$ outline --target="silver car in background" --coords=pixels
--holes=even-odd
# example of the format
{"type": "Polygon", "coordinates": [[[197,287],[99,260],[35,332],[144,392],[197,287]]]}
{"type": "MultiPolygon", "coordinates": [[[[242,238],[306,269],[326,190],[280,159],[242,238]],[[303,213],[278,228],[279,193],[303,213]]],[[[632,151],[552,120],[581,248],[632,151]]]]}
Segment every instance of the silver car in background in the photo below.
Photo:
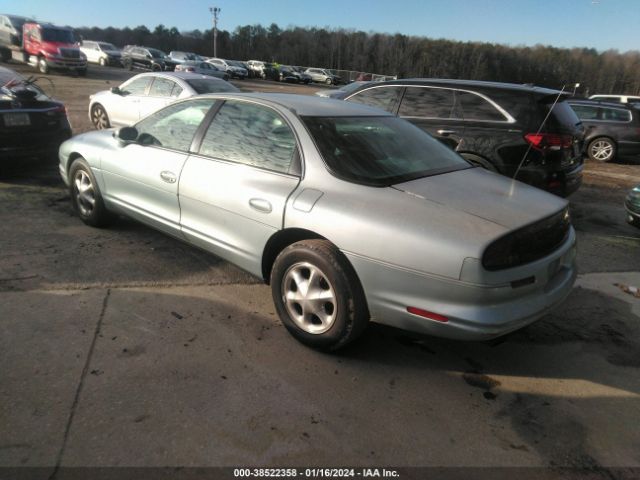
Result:
{"type": "Polygon", "coordinates": [[[219,94],[201,96],[172,104],[126,129],[84,133],[64,143],[60,149],[60,174],[70,190],[73,207],[83,222],[98,227],[107,225],[113,214],[124,214],[228,260],[269,283],[276,309],[287,330],[301,342],[319,349],[336,350],[362,334],[370,320],[418,332],[459,339],[489,339],[523,327],[547,313],[569,294],[575,279],[575,233],[569,221],[566,200],[472,165],[413,124],[379,110],[356,104],[308,96],[276,94],[219,94]]]}
{"type": "Polygon", "coordinates": [[[205,61],[185,61],[175,66],[175,72],[188,72],[215,77],[225,80],[229,80],[229,74],[225,71],[219,69],[212,64],[205,61]]]}
{"type": "Polygon", "coordinates": [[[136,75],[118,87],[103,91],[90,96],[89,110],[89,118],[96,129],[103,129],[115,126],[122,126],[131,125],[147,115],[160,109],[177,100],[187,98],[195,95],[218,92],[238,92],[239,90],[231,84],[221,79],[189,72],[150,72],[136,75]]]}

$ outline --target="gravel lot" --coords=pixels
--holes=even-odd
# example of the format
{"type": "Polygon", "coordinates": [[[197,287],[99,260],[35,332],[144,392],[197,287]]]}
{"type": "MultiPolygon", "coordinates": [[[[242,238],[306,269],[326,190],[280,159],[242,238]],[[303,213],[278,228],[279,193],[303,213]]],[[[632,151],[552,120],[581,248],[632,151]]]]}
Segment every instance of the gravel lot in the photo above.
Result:
{"type": "MultiPolygon", "coordinates": [[[[324,355],[298,345],[277,322],[268,288],[233,265],[123,218],[107,231],[85,227],[73,214],[67,193],[52,163],[8,167],[0,181],[0,395],[0,467],[43,467],[34,478],[49,478],[58,466],[394,466],[539,467],[548,478],[564,478],[561,467],[578,468],[596,478],[629,478],[640,471],[640,301],[614,284],[640,285],[640,231],[625,224],[622,202],[627,189],[640,182],[640,159],[630,157],[609,165],[587,163],[583,187],[570,200],[579,243],[579,283],[561,309],[521,331],[492,343],[451,342],[372,325],[362,340],[339,355],[324,355]]],[[[51,74],[56,97],[66,103],[75,134],[92,129],[87,116],[89,94],[121,84],[131,73],[120,69],[92,67],[87,78],[51,74]]],[[[323,87],[287,85],[261,81],[234,81],[242,90],[281,91],[309,94],[323,87]]],[[[26,74],[34,74],[28,67],[9,65],[26,74]]]]}

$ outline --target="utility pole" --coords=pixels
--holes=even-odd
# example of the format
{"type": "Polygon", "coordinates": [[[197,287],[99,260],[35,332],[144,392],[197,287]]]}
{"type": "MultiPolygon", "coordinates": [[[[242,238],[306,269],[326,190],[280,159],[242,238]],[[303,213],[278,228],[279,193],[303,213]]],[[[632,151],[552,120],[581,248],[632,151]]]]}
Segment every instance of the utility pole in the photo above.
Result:
{"type": "Polygon", "coordinates": [[[214,57],[218,58],[217,57],[217,32],[218,16],[221,10],[221,8],[217,7],[210,7],[209,9],[213,17],[214,42],[214,57]]]}

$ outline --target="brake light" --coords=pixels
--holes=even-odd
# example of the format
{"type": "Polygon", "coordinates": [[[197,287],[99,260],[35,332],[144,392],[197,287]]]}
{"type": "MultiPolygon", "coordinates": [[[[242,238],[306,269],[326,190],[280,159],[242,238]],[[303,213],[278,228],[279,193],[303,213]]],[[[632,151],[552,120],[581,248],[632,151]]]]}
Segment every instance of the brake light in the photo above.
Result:
{"type": "Polygon", "coordinates": [[[558,150],[562,148],[567,148],[571,147],[574,138],[570,135],[566,135],[547,133],[529,133],[524,136],[525,140],[534,148],[543,151],[547,149],[552,150],[558,150]]]}

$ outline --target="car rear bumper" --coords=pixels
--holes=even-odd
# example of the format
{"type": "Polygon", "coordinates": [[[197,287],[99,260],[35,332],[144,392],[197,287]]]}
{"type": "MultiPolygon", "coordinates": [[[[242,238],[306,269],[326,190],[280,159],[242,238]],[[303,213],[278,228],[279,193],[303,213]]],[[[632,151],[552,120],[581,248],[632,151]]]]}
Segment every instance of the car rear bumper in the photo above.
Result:
{"type": "Polygon", "coordinates": [[[54,132],[48,132],[40,134],[29,132],[23,135],[15,133],[13,136],[0,135],[0,158],[6,159],[34,157],[56,153],[59,147],[63,142],[71,137],[71,130],[64,129],[54,132]]]}
{"type": "Polygon", "coordinates": [[[546,314],[563,302],[572,289],[577,273],[575,264],[576,250],[575,232],[571,229],[571,234],[563,246],[551,255],[530,264],[504,271],[504,283],[485,285],[428,275],[384,264],[345,252],[355,269],[363,285],[369,308],[373,321],[420,333],[461,340],[485,340],[501,336],[530,324],[546,314]],[[428,319],[408,312],[408,306],[447,317],[447,322],[428,319]],[[534,277],[533,283],[522,285],[515,283],[515,277],[524,278],[534,277]]]}

